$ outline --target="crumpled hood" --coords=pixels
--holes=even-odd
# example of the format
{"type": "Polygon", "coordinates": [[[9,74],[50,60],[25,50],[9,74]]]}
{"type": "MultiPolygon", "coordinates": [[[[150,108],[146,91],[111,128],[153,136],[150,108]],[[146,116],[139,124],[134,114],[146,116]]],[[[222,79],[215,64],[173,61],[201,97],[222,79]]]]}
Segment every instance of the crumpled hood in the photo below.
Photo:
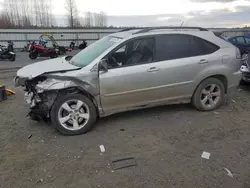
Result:
{"type": "Polygon", "coordinates": [[[63,71],[75,70],[82,69],[69,63],[65,60],[65,57],[62,58],[51,59],[49,60],[43,61],[31,64],[24,67],[17,71],[17,77],[31,79],[43,74],[46,73],[58,72],[63,71]]]}

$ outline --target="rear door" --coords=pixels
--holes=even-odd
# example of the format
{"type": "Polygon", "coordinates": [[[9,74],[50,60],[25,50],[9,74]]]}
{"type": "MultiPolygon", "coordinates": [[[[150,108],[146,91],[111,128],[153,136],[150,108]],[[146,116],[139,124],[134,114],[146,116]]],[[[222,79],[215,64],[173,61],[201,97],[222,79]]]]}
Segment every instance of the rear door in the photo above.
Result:
{"type": "Polygon", "coordinates": [[[219,57],[210,55],[219,49],[219,48],[209,42],[197,37],[191,35],[179,34],[168,34],[166,35],[158,35],[156,38],[156,67],[159,68],[158,77],[160,88],[156,91],[160,93],[161,100],[173,101],[177,99],[181,99],[185,100],[190,98],[194,89],[195,85],[193,84],[198,73],[204,69],[217,61],[219,57]]]}

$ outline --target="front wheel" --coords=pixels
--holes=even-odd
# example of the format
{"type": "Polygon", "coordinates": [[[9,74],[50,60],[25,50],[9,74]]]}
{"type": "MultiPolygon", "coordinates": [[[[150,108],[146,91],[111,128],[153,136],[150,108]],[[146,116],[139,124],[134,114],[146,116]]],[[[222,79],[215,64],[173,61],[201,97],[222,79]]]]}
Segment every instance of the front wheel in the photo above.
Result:
{"type": "Polygon", "coordinates": [[[225,98],[225,88],[222,82],[219,80],[215,78],[208,78],[200,83],[200,84],[195,91],[192,98],[192,102],[196,109],[203,111],[210,111],[215,109],[219,107],[224,102],[225,98]]]}
{"type": "Polygon", "coordinates": [[[92,127],[96,121],[97,117],[96,107],[95,106],[91,100],[87,97],[83,95],[79,94],[73,94],[69,95],[63,95],[57,99],[51,110],[51,117],[52,123],[58,131],[65,135],[74,135],[83,134],[89,131],[92,127]]]}
{"type": "Polygon", "coordinates": [[[32,59],[32,60],[37,58],[38,57],[38,53],[36,52],[30,52],[29,54],[29,58],[32,59]]]}

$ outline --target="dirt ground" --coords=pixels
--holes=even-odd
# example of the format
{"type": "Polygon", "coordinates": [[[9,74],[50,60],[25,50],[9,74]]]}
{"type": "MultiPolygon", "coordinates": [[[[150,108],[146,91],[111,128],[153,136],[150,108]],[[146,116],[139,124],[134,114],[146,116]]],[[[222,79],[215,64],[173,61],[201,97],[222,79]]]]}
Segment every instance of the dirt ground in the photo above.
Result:
{"type": "MultiPolygon", "coordinates": [[[[182,105],[166,106],[118,114],[100,120],[91,132],[78,136],[62,136],[51,127],[44,123],[31,121],[26,118],[28,108],[23,100],[23,92],[20,87],[15,89],[17,94],[0,103],[0,188],[35,188],[93,188],[97,187],[112,188],[243,188],[250,188],[250,85],[246,85],[233,96],[228,99],[228,103],[217,110],[212,112],[198,112],[189,105],[182,105]],[[113,171],[111,164],[113,160],[134,157],[138,165],[136,166],[113,171]],[[202,151],[212,153],[209,160],[201,158],[202,151]],[[106,152],[100,154],[99,145],[104,145],[106,152]],[[232,172],[233,177],[228,176],[225,167],[232,172]]],[[[2,80],[7,85],[13,89],[12,79],[2,80]]]]}

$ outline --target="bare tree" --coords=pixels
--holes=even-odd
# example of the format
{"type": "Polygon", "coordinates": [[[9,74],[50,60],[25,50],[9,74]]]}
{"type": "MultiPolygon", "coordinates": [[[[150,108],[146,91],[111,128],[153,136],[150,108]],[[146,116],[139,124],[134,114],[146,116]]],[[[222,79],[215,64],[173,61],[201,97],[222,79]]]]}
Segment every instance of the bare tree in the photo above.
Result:
{"type": "Polygon", "coordinates": [[[32,0],[32,2],[31,4],[33,8],[32,12],[34,12],[35,17],[34,21],[33,21],[36,26],[46,27],[50,27],[52,24],[53,15],[52,17],[52,11],[51,6],[52,8],[51,1],[49,0],[32,0]]]}
{"type": "Polygon", "coordinates": [[[93,19],[96,19],[92,17],[94,17],[92,13],[90,12],[86,12],[84,16],[84,26],[87,27],[92,27],[93,25],[93,19]]]}
{"type": "Polygon", "coordinates": [[[94,19],[95,19],[94,23],[95,21],[95,26],[98,27],[106,27],[107,25],[107,17],[105,13],[104,12],[100,12],[100,13],[95,14],[94,19]]]}
{"type": "Polygon", "coordinates": [[[80,23],[78,17],[78,11],[77,6],[75,0],[65,0],[65,9],[66,9],[68,13],[68,17],[69,25],[72,29],[73,28],[75,27],[80,23]]]}

